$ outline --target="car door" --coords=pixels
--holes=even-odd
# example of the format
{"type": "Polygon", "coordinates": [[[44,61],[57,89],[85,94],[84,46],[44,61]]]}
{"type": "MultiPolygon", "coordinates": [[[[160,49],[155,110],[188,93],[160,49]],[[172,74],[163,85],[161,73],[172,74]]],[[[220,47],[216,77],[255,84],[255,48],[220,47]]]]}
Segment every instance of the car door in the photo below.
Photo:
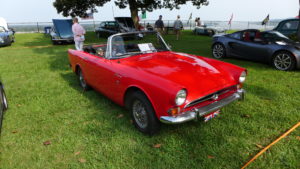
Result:
{"type": "Polygon", "coordinates": [[[92,87],[105,95],[115,101],[119,101],[120,92],[120,88],[119,86],[121,78],[121,72],[118,72],[117,66],[115,65],[119,64],[119,62],[115,60],[111,60],[104,58],[106,57],[101,57],[84,52],[86,65],[85,63],[85,72],[87,75],[87,81],[92,87]]]}
{"type": "Polygon", "coordinates": [[[244,32],[238,32],[228,35],[229,40],[228,40],[229,54],[232,56],[237,57],[241,57],[242,54],[243,56],[243,54],[241,50],[241,49],[243,46],[241,38],[242,40],[242,33],[244,32]]]}
{"type": "Polygon", "coordinates": [[[244,54],[240,56],[242,57],[242,58],[255,61],[264,62],[267,60],[268,54],[268,44],[261,42],[242,42],[241,45],[241,52],[244,54]]]}

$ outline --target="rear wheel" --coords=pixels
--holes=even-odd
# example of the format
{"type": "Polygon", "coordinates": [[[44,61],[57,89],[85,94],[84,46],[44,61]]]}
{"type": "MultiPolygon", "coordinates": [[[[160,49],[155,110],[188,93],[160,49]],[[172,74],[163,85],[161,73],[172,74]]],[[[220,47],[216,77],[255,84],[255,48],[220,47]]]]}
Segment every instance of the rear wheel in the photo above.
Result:
{"type": "Polygon", "coordinates": [[[83,90],[86,91],[90,89],[89,85],[86,83],[82,70],[79,68],[78,68],[77,72],[79,80],[80,85],[83,90]]]}
{"type": "Polygon", "coordinates": [[[212,54],[214,58],[219,59],[224,58],[226,55],[226,50],[224,46],[220,43],[217,43],[213,45],[212,50],[212,54]]]}
{"type": "Polygon", "coordinates": [[[140,131],[145,134],[153,135],[154,134],[158,132],[160,128],[160,123],[157,118],[154,110],[151,103],[146,96],[142,92],[138,91],[137,91],[133,93],[128,97],[129,101],[129,106],[134,125],[140,131]]]}
{"type": "Polygon", "coordinates": [[[279,52],[275,54],[272,61],[274,67],[278,70],[286,71],[293,70],[294,70],[296,65],[296,61],[293,55],[288,52],[279,52]]]}

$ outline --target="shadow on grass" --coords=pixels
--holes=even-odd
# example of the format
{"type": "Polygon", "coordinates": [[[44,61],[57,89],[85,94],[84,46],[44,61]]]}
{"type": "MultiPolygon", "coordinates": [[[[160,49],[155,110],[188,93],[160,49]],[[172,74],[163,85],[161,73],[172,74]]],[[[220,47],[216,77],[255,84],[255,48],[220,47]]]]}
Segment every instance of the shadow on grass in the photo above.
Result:
{"type": "Polygon", "coordinates": [[[276,91],[272,90],[270,90],[270,89],[255,85],[247,85],[248,91],[246,92],[251,92],[251,94],[255,95],[261,99],[266,100],[273,100],[273,99],[278,97],[278,93],[276,91]]]}

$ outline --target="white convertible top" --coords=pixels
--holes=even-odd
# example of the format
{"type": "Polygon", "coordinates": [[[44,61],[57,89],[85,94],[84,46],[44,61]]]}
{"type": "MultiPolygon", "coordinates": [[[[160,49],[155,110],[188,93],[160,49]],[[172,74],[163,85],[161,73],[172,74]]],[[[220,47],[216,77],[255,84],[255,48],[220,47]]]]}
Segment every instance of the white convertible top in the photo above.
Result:
{"type": "Polygon", "coordinates": [[[0,26],[2,26],[7,30],[8,30],[8,26],[6,20],[4,18],[0,17],[0,26]]]}

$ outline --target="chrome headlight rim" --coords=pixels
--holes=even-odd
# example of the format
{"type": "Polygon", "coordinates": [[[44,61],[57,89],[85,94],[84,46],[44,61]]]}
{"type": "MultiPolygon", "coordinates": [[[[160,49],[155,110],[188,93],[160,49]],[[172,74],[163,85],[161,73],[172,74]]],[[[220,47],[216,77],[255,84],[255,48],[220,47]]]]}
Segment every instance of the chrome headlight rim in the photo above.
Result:
{"type": "Polygon", "coordinates": [[[186,89],[182,89],[178,91],[175,98],[175,104],[178,106],[180,106],[184,104],[186,100],[187,96],[187,92],[186,89]]]}
{"type": "Polygon", "coordinates": [[[239,82],[242,83],[244,83],[246,79],[247,74],[246,71],[243,71],[240,76],[239,78],[239,82]]]}

